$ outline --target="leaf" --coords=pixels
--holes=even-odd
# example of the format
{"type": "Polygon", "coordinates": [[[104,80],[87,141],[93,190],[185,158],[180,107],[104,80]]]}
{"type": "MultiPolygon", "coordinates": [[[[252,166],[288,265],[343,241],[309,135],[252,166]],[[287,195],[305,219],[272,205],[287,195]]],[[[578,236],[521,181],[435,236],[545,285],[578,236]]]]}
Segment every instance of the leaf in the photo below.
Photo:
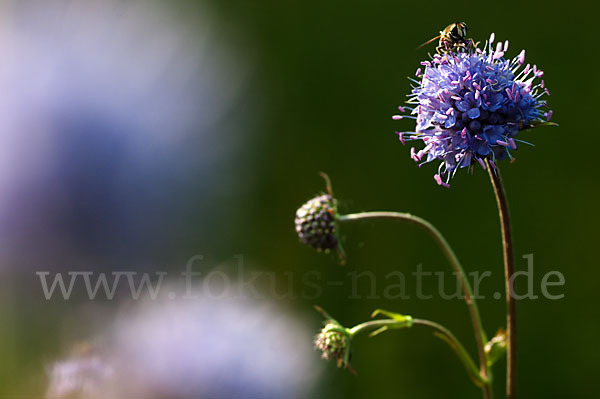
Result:
{"type": "Polygon", "coordinates": [[[381,314],[382,314],[390,318],[399,322],[412,322],[412,317],[410,316],[392,312],[381,309],[376,309],[371,315],[372,319],[373,318],[381,314]]]}

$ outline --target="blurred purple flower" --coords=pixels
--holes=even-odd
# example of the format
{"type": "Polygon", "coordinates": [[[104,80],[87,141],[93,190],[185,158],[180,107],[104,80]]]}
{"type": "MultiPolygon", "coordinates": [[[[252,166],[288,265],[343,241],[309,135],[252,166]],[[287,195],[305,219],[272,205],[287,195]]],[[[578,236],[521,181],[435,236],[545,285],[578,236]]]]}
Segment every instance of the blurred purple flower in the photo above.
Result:
{"type": "Polygon", "coordinates": [[[105,399],[109,397],[113,397],[112,385],[115,375],[113,367],[99,356],[93,353],[83,352],[55,363],[48,369],[49,384],[45,395],[46,399],[105,399]]]}
{"type": "MultiPolygon", "coordinates": [[[[149,399],[167,397],[171,399],[206,398],[257,398],[310,397],[322,369],[321,364],[311,346],[312,332],[297,318],[271,301],[235,296],[235,287],[231,293],[213,297],[198,294],[198,299],[173,299],[167,296],[139,301],[126,308],[117,319],[112,328],[103,334],[105,340],[100,352],[103,358],[73,358],[58,362],[51,368],[50,388],[56,391],[56,387],[72,387],[59,392],[82,394],[76,388],[102,381],[103,385],[85,398],[99,398],[109,392],[112,399],[144,398],[149,399]],[[83,381],[79,385],[72,381],[83,381]]],[[[183,292],[186,288],[176,285],[162,289],[173,292],[183,292]]],[[[48,390],[48,399],[61,399],[81,396],[51,396],[48,390]]]]}
{"type": "Polygon", "coordinates": [[[0,149],[0,190],[4,193],[0,202],[0,248],[12,265],[60,265],[83,259],[96,267],[102,264],[124,264],[133,267],[150,259],[156,261],[181,240],[177,233],[190,227],[183,224],[200,215],[204,223],[195,230],[196,240],[214,235],[209,208],[240,187],[239,181],[231,183],[234,154],[244,143],[223,133],[245,118],[238,113],[234,123],[228,116],[245,79],[246,63],[238,62],[216,28],[220,25],[204,12],[201,4],[188,7],[196,12],[174,16],[166,4],[136,0],[49,0],[43,1],[15,2],[2,11],[3,31],[0,37],[0,52],[5,55],[0,70],[0,129],[3,139],[0,149]]]}

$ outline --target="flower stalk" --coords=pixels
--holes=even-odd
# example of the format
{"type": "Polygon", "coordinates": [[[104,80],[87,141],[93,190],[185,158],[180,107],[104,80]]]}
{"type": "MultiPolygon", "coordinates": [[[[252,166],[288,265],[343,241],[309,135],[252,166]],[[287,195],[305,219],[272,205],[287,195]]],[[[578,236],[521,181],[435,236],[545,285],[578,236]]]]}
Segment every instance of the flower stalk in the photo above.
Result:
{"type": "Polygon", "coordinates": [[[468,306],[476,341],[479,359],[481,376],[487,380],[490,375],[488,368],[484,346],[487,341],[487,337],[483,328],[482,322],[478,307],[466,274],[458,258],[443,235],[439,231],[438,229],[429,222],[419,217],[408,213],[392,212],[364,212],[338,216],[339,223],[351,221],[374,219],[392,219],[405,221],[416,225],[424,229],[436,242],[450,263],[459,278],[462,290],[465,297],[465,301],[468,306]]]}
{"type": "Polygon", "coordinates": [[[508,204],[499,170],[497,168],[493,170],[488,166],[489,175],[493,187],[499,212],[502,238],[505,279],[505,291],[507,307],[507,329],[506,333],[507,365],[506,391],[507,399],[516,399],[517,372],[517,319],[516,300],[514,297],[511,282],[511,276],[515,273],[513,246],[512,234],[508,204]]]}
{"type": "Polygon", "coordinates": [[[336,360],[338,367],[347,367],[353,372],[350,363],[351,341],[359,334],[370,331],[371,337],[393,329],[403,329],[418,325],[428,327],[434,330],[434,335],[446,342],[455,353],[463,364],[470,378],[475,385],[484,389],[484,398],[491,398],[490,394],[491,382],[481,374],[475,363],[462,344],[450,330],[438,323],[429,320],[419,319],[414,319],[410,316],[378,309],[373,312],[371,316],[375,317],[379,315],[387,316],[387,318],[367,321],[350,328],[346,328],[321,308],[315,305],[316,310],[326,317],[325,326],[317,336],[315,342],[315,347],[322,351],[322,358],[336,360]]]}
{"type": "Polygon", "coordinates": [[[483,390],[485,398],[491,398],[491,381],[487,378],[483,376],[475,364],[473,360],[459,340],[456,338],[452,332],[440,324],[432,321],[421,319],[413,319],[413,324],[425,326],[435,329],[434,335],[446,342],[453,350],[457,355],[465,367],[473,383],[483,390]]]}

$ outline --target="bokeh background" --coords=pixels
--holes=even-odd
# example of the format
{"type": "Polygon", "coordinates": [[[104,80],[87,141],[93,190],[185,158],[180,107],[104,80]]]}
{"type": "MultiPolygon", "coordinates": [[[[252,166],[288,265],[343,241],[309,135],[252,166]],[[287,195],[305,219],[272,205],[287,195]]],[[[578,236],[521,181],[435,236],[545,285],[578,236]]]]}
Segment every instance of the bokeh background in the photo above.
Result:
{"type": "MultiPolygon", "coordinates": [[[[428,51],[413,49],[452,21],[465,20],[473,37],[484,42],[491,32],[511,42],[510,56],[525,48],[528,60],[543,68],[557,127],[540,129],[522,135],[536,147],[521,146],[515,163],[500,165],[510,200],[519,270],[527,265],[520,256],[533,253],[536,291],[545,272],[559,270],[566,278],[563,300],[523,300],[519,307],[519,388],[522,398],[594,398],[599,352],[595,345],[599,324],[597,284],[598,164],[594,154],[600,140],[591,123],[597,100],[595,15],[584,3],[520,2],[281,1],[15,1],[0,2],[0,396],[4,398],[40,398],[61,375],[67,387],[83,373],[106,388],[102,378],[122,370],[147,391],[127,391],[140,397],[181,397],[476,398],[480,396],[449,349],[427,331],[415,329],[356,339],[352,360],[357,376],[322,361],[310,345],[322,319],[311,307],[318,303],[348,327],[367,319],[374,308],[384,308],[447,324],[474,354],[467,309],[459,300],[384,299],[385,275],[398,269],[409,275],[419,264],[433,272],[449,270],[442,256],[425,234],[411,226],[383,222],[348,225],[342,232],[349,262],[341,268],[332,256],[318,254],[299,244],[292,225],[295,209],[324,187],[318,171],[329,173],[343,212],[370,210],[404,210],[427,218],[445,233],[469,271],[493,271],[493,276],[483,286],[480,307],[489,336],[503,324],[503,301],[491,297],[503,288],[499,227],[492,191],[485,172],[459,173],[448,191],[435,185],[432,167],[417,168],[393,132],[408,129],[411,122],[390,119],[409,91],[409,77],[428,51]],[[125,295],[91,301],[77,290],[70,300],[45,300],[36,272],[123,271],[180,273],[191,256],[203,254],[202,267],[234,274],[237,256],[243,255],[245,272],[270,273],[260,299],[187,302],[132,301],[125,295]],[[370,296],[368,280],[357,287],[361,298],[353,297],[348,274],[369,270],[377,275],[376,295],[370,296]],[[318,272],[318,295],[303,295],[305,275],[318,272]],[[72,349],[87,341],[100,349],[72,349]],[[99,363],[118,364],[109,372],[99,363]],[[344,281],[342,286],[329,286],[326,281],[344,281]],[[80,354],[99,351],[99,358],[80,354]]],[[[495,367],[497,398],[503,394],[503,362],[495,367]]],[[[424,292],[437,291],[437,280],[425,280],[424,292]]],[[[105,391],[100,397],[119,397],[119,393],[105,391]]]]}

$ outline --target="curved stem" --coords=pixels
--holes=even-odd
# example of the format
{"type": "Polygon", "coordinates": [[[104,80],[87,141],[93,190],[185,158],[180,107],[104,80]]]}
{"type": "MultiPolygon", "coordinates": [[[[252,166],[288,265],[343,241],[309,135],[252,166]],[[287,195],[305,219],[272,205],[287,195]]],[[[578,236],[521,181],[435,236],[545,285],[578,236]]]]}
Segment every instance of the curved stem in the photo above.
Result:
{"type": "Polygon", "coordinates": [[[409,322],[398,322],[397,320],[389,319],[382,319],[378,320],[373,320],[361,323],[353,327],[348,330],[351,336],[355,335],[366,330],[373,329],[379,329],[383,327],[390,327],[395,328],[409,327],[413,323],[413,319],[409,322]]]}
{"type": "MultiPolygon", "coordinates": [[[[408,213],[392,212],[364,212],[339,216],[338,219],[341,222],[372,219],[393,219],[406,221],[416,225],[424,229],[436,242],[448,260],[458,276],[469,311],[472,323],[479,356],[480,368],[480,372],[483,378],[489,381],[490,374],[488,368],[484,346],[487,339],[482,323],[478,307],[474,297],[466,274],[459,260],[447,241],[437,228],[427,221],[421,218],[408,213]]],[[[490,395],[484,393],[484,397],[489,399],[490,395]]]]}
{"type": "Polygon", "coordinates": [[[432,321],[420,319],[413,319],[413,325],[420,325],[429,327],[436,330],[435,335],[447,343],[454,351],[462,362],[468,372],[470,377],[475,384],[484,390],[484,396],[487,398],[491,397],[489,381],[482,376],[479,371],[473,360],[459,340],[455,336],[452,332],[440,324],[432,321]]]}
{"type": "Polygon", "coordinates": [[[450,330],[438,323],[432,321],[421,319],[414,319],[410,318],[403,321],[388,319],[373,320],[361,323],[348,330],[350,338],[362,332],[369,330],[375,330],[374,335],[383,328],[397,329],[410,327],[414,325],[420,325],[429,327],[435,329],[435,335],[445,341],[457,355],[465,367],[470,377],[475,384],[480,387],[489,389],[489,381],[481,375],[479,370],[471,357],[462,344],[450,330]]]}
{"type": "Polygon", "coordinates": [[[501,177],[498,169],[490,167],[490,163],[486,160],[487,167],[495,195],[499,212],[501,227],[503,250],[505,277],[505,285],[507,308],[507,372],[506,389],[507,399],[516,399],[517,365],[517,338],[516,301],[513,294],[511,283],[511,278],[515,270],[514,263],[513,244],[509,211],[508,204],[501,177]]]}

